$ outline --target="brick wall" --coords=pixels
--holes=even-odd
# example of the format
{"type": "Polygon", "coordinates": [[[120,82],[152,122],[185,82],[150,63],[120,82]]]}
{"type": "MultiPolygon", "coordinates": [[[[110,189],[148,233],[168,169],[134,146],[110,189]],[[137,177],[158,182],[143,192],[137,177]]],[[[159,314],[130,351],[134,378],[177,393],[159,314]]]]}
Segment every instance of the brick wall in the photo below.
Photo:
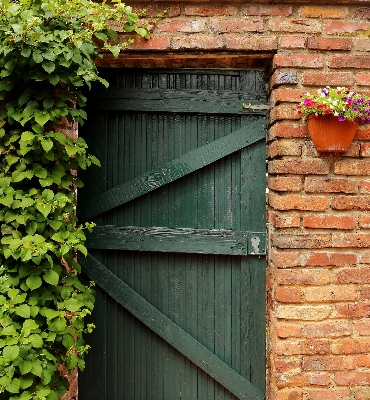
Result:
{"type": "Polygon", "coordinates": [[[221,2],[181,0],[169,3],[158,1],[144,3],[132,1],[136,8],[146,7],[148,19],[168,6],[168,13],[154,28],[151,41],[139,40],[118,60],[107,57],[103,65],[194,67],[247,67],[254,66],[266,68],[269,78],[268,88],[271,108],[267,138],[269,205],[268,217],[270,238],[268,260],[268,399],[275,400],[370,400],[370,233],[370,127],[360,127],[349,151],[341,157],[318,155],[309,138],[306,125],[297,114],[295,107],[301,95],[308,90],[327,85],[347,85],[362,92],[370,91],[370,40],[360,35],[362,30],[370,30],[370,1],[332,1],[290,2],[226,1],[221,2]]]}

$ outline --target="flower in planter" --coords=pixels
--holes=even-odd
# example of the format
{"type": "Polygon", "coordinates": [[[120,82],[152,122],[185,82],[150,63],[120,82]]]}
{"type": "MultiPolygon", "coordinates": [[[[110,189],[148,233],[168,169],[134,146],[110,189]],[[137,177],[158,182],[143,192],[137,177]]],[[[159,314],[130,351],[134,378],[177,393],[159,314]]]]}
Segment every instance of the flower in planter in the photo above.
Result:
{"type": "Polygon", "coordinates": [[[370,99],[368,96],[362,95],[353,91],[349,88],[343,87],[331,88],[329,85],[324,88],[318,89],[316,94],[307,93],[306,95],[302,97],[301,102],[297,107],[299,115],[317,117],[321,115],[329,115],[338,117],[338,121],[350,121],[352,122],[358,119],[360,123],[370,123],[370,99]]]}

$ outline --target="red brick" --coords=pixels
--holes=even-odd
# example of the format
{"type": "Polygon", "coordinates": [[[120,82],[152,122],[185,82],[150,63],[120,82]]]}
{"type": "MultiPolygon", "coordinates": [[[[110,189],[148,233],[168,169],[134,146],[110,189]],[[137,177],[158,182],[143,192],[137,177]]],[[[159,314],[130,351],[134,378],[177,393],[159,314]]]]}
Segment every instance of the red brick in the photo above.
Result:
{"type": "Polygon", "coordinates": [[[356,358],[353,356],[333,356],[305,356],[303,359],[302,370],[307,371],[313,370],[330,371],[341,371],[352,370],[356,369],[356,358]]]}
{"type": "Polygon", "coordinates": [[[272,244],[278,248],[283,249],[296,249],[298,248],[303,249],[322,248],[331,247],[331,234],[274,234],[272,241],[272,244]]]}
{"type": "Polygon", "coordinates": [[[328,389],[312,389],[308,390],[307,395],[307,400],[350,400],[351,398],[351,393],[350,389],[346,388],[332,388],[328,389]]]}
{"type": "Polygon", "coordinates": [[[292,159],[272,160],[269,164],[269,173],[274,174],[318,174],[329,174],[329,164],[327,160],[319,159],[308,159],[294,158],[292,159]]]}
{"type": "Polygon", "coordinates": [[[277,138],[301,138],[308,137],[309,135],[307,124],[303,124],[303,125],[295,123],[289,122],[276,122],[271,129],[270,127],[269,136],[270,139],[277,138]]]}
{"type": "Polygon", "coordinates": [[[301,177],[291,176],[269,176],[268,179],[268,188],[272,190],[279,191],[301,191],[303,186],[302,178],[301,177]]]}
{"type": "Polygon", "coordinates": [[[348,179],[332,178],[316,178],[306,177],[304,187],[306,193],[358,193],[358,185],[356,181],[352,181],[348,179]]]}
{"type": "Polygon", "coordinates": [[[281,340],[277,341],[277,342],[272,350],[274,355],[288,356],[289,355],[300,355],[302,354],[301,343],[296,340],[283,339],[285,340],[281,340]]]}
{"type": "Polygon", "coordinates": [[[307,37],[303,36],[294,36],[288,35],[290,36],[284,36],[280,37],[280,47],[284,49],[302,49],[306,48],[307,37]]]}
{"type": "Polygon", "coordinates": [[[370,383],[370,372],[369,372],[347,371],[345,372],[337,372],[334,377],[334,380],[337,385],[346,386],[352,386],[369,385],[370,383]]]}
{"type": "Polygon", "coordinates": [[[325,28],[325,32],[328,34],[334,34],[351,33],[355,33],[358,31],[369,30],[370,28],[370,24],[369,22],[361,21],[327,21],[326,24],[325,28]]]}
{"type": "Polygon", "coordinates": [[[272,249],[270,253],[270,259],[274,264],[277,268],[288,268],[297,266],[301,266],[301,257],[300,259],[301,253],[299,252],[283,251],[279,251],[275,249],[272,249]]]}
{"type": "MultiPolygon", "coordinates": [[[[359,290],[359,300],[370,300],[370,286],[361,286],[359,290]]],[[[370,252],[367,252],[365,254],[367,253],[369,255],[370,252]]],[[[363,262],[362,258],[361,261],[362,262],[363,262]]]]}
{"type": "Polygon", "coordinates": [[[338,315],[343,317],[352,318],[350,319],[359,318],[369,318],[370,316],[370,303],[358,303],[356,304],[338,304],[336,307],[338,315]]]}
{"type": "Polygon", "coordinates": [[[370,234],[366,233],[362,234],[363,233],[333,233],[332,239],[333,243],[333,247],[344,247],[365,248],[370,247],[370,234]]]}
{"type": "Polygon", "coordinates": [[[368,354],[366,355],[360,355],[358,359],[358,366],[361,367],[370,368],[370,355],[368,354]]]}
{"type": "Polygon", "coordinates": [[[270,122],[272,123],[279,120],[287,120],[289,119],[294,120],[298,120],[302,117],[298,114],[296,106],[280,105],[277,106],[273,107],[270,113],[270,122]]]}
{"type": "Polygon", "coordinates": [[[300,14],[302,17],[315,18],[343,18],[347,17],[349,12],[347,7],[336,7],[328,5],[326,6],[321,6],[312,5],[308,6],[302,6],[300,9],[300,14]]]}
{"type": "Polygon", "coordinates": [[[200,19],[196,20],[192,19],[183,19],[177,18],[179,19],[165,20],[158,22],[158,30],[162,32],[172,32],[176,33],[178,32],[191,33],[195,33],[204,32],[206,29],[205,21],[200,19]]]}
{"type": "Polygon", "coordinates": [[[353,391],[355,396],[354,399],[357,400],[369,400],[370,398],[370,388],[368,387],[364,387],[360,388],[354,388],[353,391]]]}
{"type": "Polygon", "coordinates": [[[346,338],[342,339],[334,340],[331,347],[333,354],[347,354],[347,355],[367,353],[369,352],[370,340],[369,338],[365,338],[355,339],[346,338]]]}
{"type": "Polygon", "coordinates": [[[274,398],[274,400],[302,400],[303,398],[303,393],[301,389],[297,389],[296,388],[292,389],[284,389],[277,392],[274,398]]]}
{"type": "Polygon", "coordinates": [[[286,71],[288,70],[276,70],[272,75],[270,80],[272,88],[273,87],[275,87],[279,85],[294,85],[298,83],[297,76],[297,72],[294,70],[286,71]]]}
{"type": "Polygon", "coordinates": [[[172,43],[171,48],[175,50],[181,50],[179,49],[186,50],[215,50],[224,48],[224,43],[222,38],[218,36],[198,35],[192,36],[176,36],[172,38],[172,43]]]}
{"type": "MultiPolygon", "coordinates": [[[[332,50],[347,50],[347,51],[351,50],[352,44],[352,39],[342,38],[325,38],[317,36],[315,37],[308,37],[307,44],[309,49],[318,50],[325,50],[323,51],[332,50]]],[[[337,85],[336,83],[329,81],[331,85],[337,85]]]]}
{"type": "Polygon", "coordinates": [[[296,53],[292,54],[278,54],[274,56],[273,63],[274,68],[286,67],[305,68],[323,68],[325,64],[325,60],[323,54],[303,54],[296,53]]]}
{"type": "Polygon", "coordinates": [[[281,195],[270,193],[268,197],[269,205],[274,209],[283,211],[286,210],[316,211],[323,211],[327,210],[328,206],[328,200],[326,197],[318,196],[287,195],[281,195]]]}
{"type": "Polygon", "coordinates": [[[132,45],[127,46],[128,51],[130,49],[137,51],[145,51],[149,50],[153,51],[158,50],[169,50],[170,48],[170,39],[167,37],[154,36],[152,35],[150,39],[146,39],[139,37],[137,37],[133,38],[134,42],[132,45]]]}
{"type": "Polygon", "coordinates": [[[351,269],[346,269],[342,270],[337,273],[337,282],[340,283],[352,283],[363,284],[370,283],[370,268],[355,268],[351,269]]]}
{"type": "Polygon", "coordinates": [[[330,382],[329,374],[323,373],[299,373],[295,374],[289,373],[281,373],[276,376],[277,381],[276,383],[278,388],[293,387],[301,387],[314,385],[317,386],[328,386],[330,382]]]}
{"type": "Polygon", "coordinates": [[[278,88],[273,91],[272,95],[273,101],[277,104],[283,102],[292,102],[296,103],[301,101],[302,96],[304,96],[306,92],[306,91],[298,89],[286,88],[278,88]]]}
{"type": "Polygon", "coordinates": [[[297,338],[301,337],[302,329],[301,324],[297,324],[282,322],[277,322],[275,327],[275,331],[278,337],[283,338],[287,338],[291,337],[291,338],[295,337],[297,338]]]}
{"type": "Polygon", "coordinates": [[[194,5],[187,5],[185,8],[185,15],[192,16],[217,16],[232,15],[236,15],[238,9],[234,6],[226,5],[200,5],[202,6],[194,5]]]}
{"type": "Polygon", "coordinates": [[[370,73],[359,73],[357,76],[357,81],[358,85],[363,85],[370,86],[370,73]]]}
{"type": "Polygon", "coordinates": [[[276,358],[274,361],[274,365],[277,372],[281,373],[289,371],[296,370],[300,371],[301,364],[302,362],[300,358],[276,358]]]}
{"type": "Polygon", "coordinates": [[[290,16],[292,13],[292,7],[287,5],[288,6],[280,5],[251,5],[244,7],[242,11],[245,15],[254,16],[290,16]]]}
{"type": "Polygon", "coordinates": [[[316,322],[313,324],[305,324],[303,327],[303,336],[313,338],[317,337],[318,338],[338,337],[343,336],[347,336],[351,335],[353,331],[352,328],[352,323],[347,321],[334,321],[332,322],[316,322]]]}
{"type": "Polygon", "coordinates": [[[366,215],[361,215],[359,219],[359,226],[362,228],[370,228],[370,215],[364,214],[366,215]]]}
{"type": "Polygon", "coordinates": [[[331,204],[331,208],[335,210],[370,210],[370,198],[366,197],[356,196],[337,196],[332,199],[331,204]]]}
{"type": "Polygon", "coordinates": [[[345,160],[343,161],[338,161],[334,163],[334,174],[341,175],[347,175],[366,176],[370,175],[370,160],[345,160]]]}
{"type": "Polygon", "coordinates": [[[352,229],[356,226],[356,222],[354,217],[347,216],[325,215],[321,216],[317,215],[308,215],[303,217],[303,226],[307,228],[322,229],[352,229]]]}
{"type": "Polygon", "coordinates": [[[370,69],[370,55],[331,55],[329,58],[329,68],[344,68],[355,69],[353,68],[360,69],[370,69]]]}
{"type": "Polygon", "coordinates": [[[354,16],[358,18],[365,19],[370,19],[370,8],[365,8],[365,7],[363,8],[359,8],[354,10],[354,16]]]}
{"type": "Polygon", "coordinates": [[[275,290],[275,296],[276,300],[282,303],[301,303],[302,301],[302,296],[300,290],[301,289],[289,287],[277,287],[275,290]]]}
{"type": "MultiPolygon", "coordinates": [[[[366,321],[361,321],[355,322],[355,328],[359,335],[364,336],[370,336],[370,321],[368,320],[364,320],[366,321]]],[[[366,361],[368,367],[370,368],[370,355],[366,356],[368,357],[366,361]]],[[[367,365],[363,365],[361,366],[365,366],[367,365]]]]}
{"type": "Polygon", "coordinates": [[[353,44],[354,50],[356,51],[369,52],[370,50],[370,44],[369,39],[354,39],[353,44]]]}
{"type": "MultiPolygon", "coordinates": [[[[263,32],[263,22],[261,19],[255,20],[250,19],[237,17],[233,18],[214,18],[209,20],[208,23],[209,27],[216,33],[226,33],[233,32],[237,33],[254,32],[263,32]]],[[[250,37],[244,40],[249,40],[258,39],[258,38],[252,36],[250,37]]],[[[276,37],[275,40],[276,43],[276,37]]]]}
{"type": "Polygon", "coordinates": [[[133,6],[133,11],[136,13],[140,13],[138,12],[144,11],[143,16],[148,17],[152,17],[150,18],[156,17],[160,14],[162,14],[165,8],[167,10],[165,14],[165,18],[180,16],[181,14],[181,9],[179,5],[171,4],[173,5],[166,5],[166,8],[162,5],[158,4],[146,4],[145,7],[139,6],[133,6]]]}
{"type": "Polygon", "coordinates": [[[355,135],[355,139],[362,140],[370,140],[370,125],[368,124],[364,125],[359,125],[358,130],[357,130],[355,135]]]}
{"type": "Polygon", "coordinates": [[[360,193],[368,193],[366,194],[370,193],[370,181],[361,181],[360,184],[360,193]]]}
{"type": "Polygon", "coordinates": [[[311,285],[318,286],[327,285],[331,280],[331,276],[329,271],[325,270],[303,270],[299,269],[295,270],[281,269],[275,278],[278,284],[285,285],[311,285]]]}
{"type": "Polygon", "coordinates": [[[351,286],[347,285],[337,285],[339,286],[315,287],[307,287],[303,289],[304,298],[306,302],[327,302],[331,303],[335,302],[352,301],[357,301],[357,291],[356,286],[352,285],[351,286]]]}
{"type": "Polygon", "coordinates": [[[299,227],[300,225],[300,215],[297,213],[277,213],[271,212],[269,216],[269,220],[273,225],[274,227],[279,228],[286,228],[299,227]]]}
{"type": "Polygon", "coordinates": [[[268,157],[270,158],[274,158],[282,156],[300,156],[302,153],[301,147],[301,143],[299,141],[295,141],[284,139],[279,139],[281,140],[276,140],[271,143],[268,147],[268,157]]]}
{"type": "Polygon", "coordinates": [[[303,74],[303,84],[305,85],[326,86],[329,81],[331,85],[337,86],[346,85],[352,85],[354,82],[354,77],[352,72],[318,72],[308,71],[303,74]]]}
{"type": "Polygon", "coordinates": [[[368,143],[362,143],[361,145],[361,149],[360,153],[361,157],[370,157],[370,144],[368,143]]]}
{"type": "Polygon", "coordinates": [[[306,264],[308,266],[338,266],[353,265],[357,263],[357,259],[355,254],[347,253],[342,253],[327,252],[323,253],[311,253],[307,259],[306,264]]]}
{"type": "Polygon", "coordinates": [[[321,21],[316,20],[304,19],[279,18],[278,18],[274,19],[268,19],[268,27],[270,31],[275,32],[303,33],[320,33],[322,29],[321,21]]]}
{"type": "MultiPolygon", "coordinates": [[[[273,50],[277,49],[277,38],[275,37],[259,36],[261,37],[255,36],[245,36],[227,35],[225,39],[226,39],[226,48],[230,50],[273,50]]],[[[228,29],[228,24],[226,24],[224,29],[228,29]]]]}

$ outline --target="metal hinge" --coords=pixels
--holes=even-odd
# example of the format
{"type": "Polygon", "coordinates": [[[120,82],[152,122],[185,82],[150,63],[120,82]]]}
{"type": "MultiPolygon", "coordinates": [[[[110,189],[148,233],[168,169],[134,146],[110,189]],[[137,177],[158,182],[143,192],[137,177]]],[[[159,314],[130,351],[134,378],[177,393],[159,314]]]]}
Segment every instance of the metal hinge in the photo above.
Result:
{"type": "Polygon", "coordinates": [[[266,233],[264,232],[248,232],[248,234],[247,241],[248,239],[247,248],[247,254],[250,255],[265,255],[266,253],[266,233]]]}
{"type": "Polygon", "coordinates": [[[243,109],[252,110],[267,110],[271,108],[267,105],[261,104],[250,104],[252,103],[247,104],[243,103],[242,105],[243,109]]]}

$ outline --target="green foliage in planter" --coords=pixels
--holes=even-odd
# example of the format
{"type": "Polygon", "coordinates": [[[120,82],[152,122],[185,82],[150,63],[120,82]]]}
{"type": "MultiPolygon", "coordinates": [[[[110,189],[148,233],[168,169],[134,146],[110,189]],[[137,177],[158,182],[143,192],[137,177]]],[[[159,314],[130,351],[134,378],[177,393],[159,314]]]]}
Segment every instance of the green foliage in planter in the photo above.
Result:
{"type": "Polygon", "coordinates": [[[108,26],[111,20],[120,20],[124,30],[147,37],[147,30],[138,26],[138,17],[130,8],[118,1],[109,5],[85,0],[0,0],[0,222],[1,230],[0,253],[0,399],[40,399],[55,400],[63,395],[68,385],[67,381],[58,371],[58,365],[63,364],[69,371],[77,366],[83,370],[84,364],[83,357],[88,348],[82,336],[94,328],[83,321],[93,308],[94,297],[91,285],[86,285],[79,280],[80,266],[75,258],[77,250],[86,255],[84,230],[93,228],[90,224],[79,225],[75,214],[76,204],[76,189],[82,186],[76,175],[76,171],[89,167],[92,163],[99,164],[97,159],[87,154],[87,146],[82,138],[74,141],[55,129],[62,118],[82,123],[86,116],[83,108],[86,100],[80,89],[94,81],[106,82],[98,76],[94,61],[100,54],[97,42],[116,56],[124,45],[113,44],[118,35],[108,26]]]}

